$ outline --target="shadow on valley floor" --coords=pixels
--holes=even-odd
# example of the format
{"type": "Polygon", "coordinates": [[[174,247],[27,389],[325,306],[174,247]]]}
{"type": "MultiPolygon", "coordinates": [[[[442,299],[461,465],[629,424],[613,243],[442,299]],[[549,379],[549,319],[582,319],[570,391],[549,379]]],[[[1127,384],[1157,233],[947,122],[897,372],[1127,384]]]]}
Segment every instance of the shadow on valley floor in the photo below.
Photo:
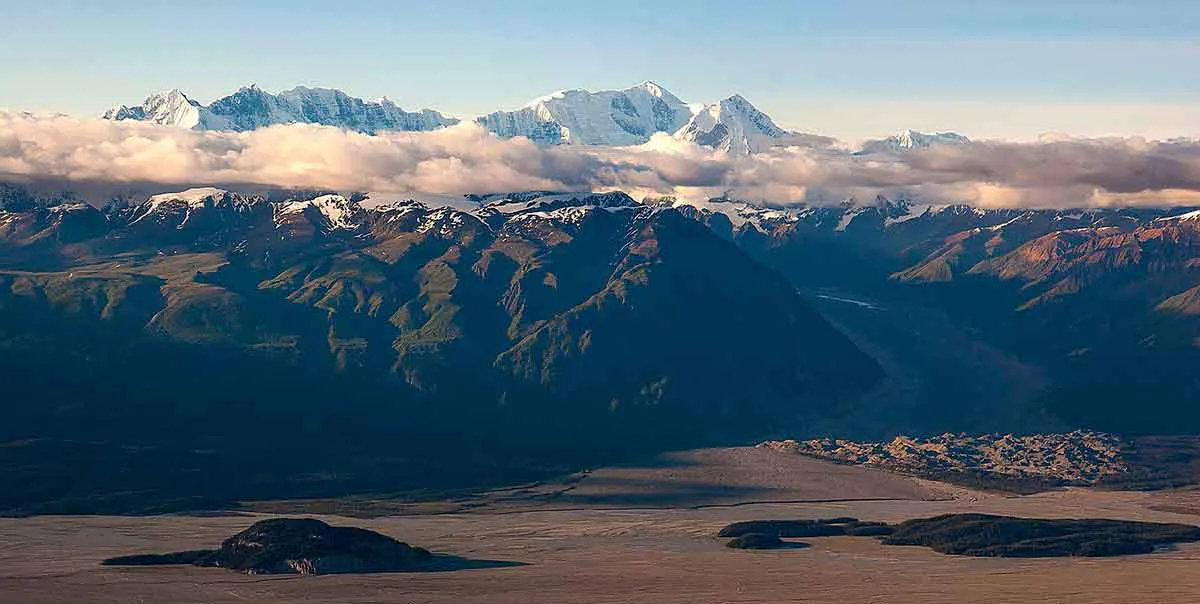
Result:
{"type": "Polygon", "coordinates": [[[689,507],[733,499],[751,501],[767,497],[772,490],[768,488],[719,484],[705,481],[668,481],[627,477],[597,476],[585,479],[586,489],[571,488],[555,493],[548,494],[541,498],[545,501],[560,504],[583,506],[677,507],[689,507]]]}
{"type": "Polygon", "coordinates": [[[475,559],[446,554],[435,554],[431,560],[422,565],[422,569],[408,572],[446,572],[476,570],[511,568],[529,566],[524,562],[507,560],[475,559]]]}
{"type": "Polygon", "coordinates": [[[807,427],[815,435],[854,439],[887,439],[898,434],[934,435],[944,432],[1041,432],[1065,430],[1067,426],[1048,416],[1038,401],[1048,384],[1044,371],[982,341],[977,333],[938,309],[888,287],[872,296],[840,289],[801,290],[810,304],[883,367],[887,377],[877,388],[837,416],[822,419],[807,427]]]}
{"type": "Polygon", "coordinates": [[[366,495],[354,497],[243,502],[245,510],[276,514],[326,514],[364,518],[397,515],[420,515],[469,512],[504,513],[543,509],[687,508],[724,507],[766,502],[792,503],[867,500],[931,500],[947,498],[945,490],[904,476],[871,469],[837,464],[800,455],[783,455],[769,449],[753,447],[728,447],[677,452],[647,459],[640,463],[598,468],[553,479],[497,489],[455,493],[452,497],[419,501],[396,495],[366,495]]]}

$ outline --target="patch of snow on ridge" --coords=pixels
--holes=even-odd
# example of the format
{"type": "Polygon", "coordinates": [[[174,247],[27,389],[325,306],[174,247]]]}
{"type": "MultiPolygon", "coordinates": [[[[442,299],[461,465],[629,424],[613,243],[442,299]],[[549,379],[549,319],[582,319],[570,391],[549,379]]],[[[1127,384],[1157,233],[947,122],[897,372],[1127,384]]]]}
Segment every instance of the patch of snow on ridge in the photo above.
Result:
{"type": "Polygon", "coordinates": [[[928,214],[935,214],[939,208],[944,206],[938,206],[930,204],[917,205],[909,206],[907,214],[897,217],[890,217],[885,218],[884,226],[886,227],[910,221],[911,220],[920,218],[928,214]]]}
{"type": "Polygon", "coordinates": [[[845,231],[854,219],[855,218],[870,208],[868,207],[856,207],[845,210],[841,216],[837,225],[834,230],[840,232],[845,231]]]}
{"type": "Polygon", "coordinates": [[[149,197],[147,204],[152,210],[165,203],[176,202],[182,202],[194,207],[198,207],[203,206],[206,200],[218,197],[228,193],[228,191],[212,187],[201,187],[188,189],[180,192],[159,194],[149,197]]]}
{"type": "Polygon", "coordinates": [[[480,196],[481,204],[477,210],[486,213],[493,213],[508,216],[536,211],[549,211],[565,207],[594,206],[608,208],[621,208],[642,206],[636,201],[621,192],[594,193],[590,192],[560,193],[536,193],[527,193],[480,196]]]}
{"type": "Polygon", "coordinates": [[[89,204],[81,202],[72,202],[49,207],[48,209],[51,213],[58,214],[86,211],[95,209],[89,204]]]}
{"type": "Polygon", "coordinates": [[[1200,220],[1200,209],[1186,213],[1172,216],[1157,218],[1154,222],[1179,221],[1196,221],[1200,220]]]}
{"type": "Polygon", "coordinates": [[[716,214],[723,214],[728,218],[735,229],[749,223],[758,228],[761,222],[794,222],[799,219],[797,212],[803,208],[791,209],[775,209],[755,206],[747,202],[717,199],[707,200],[676,200],[672,203],[672,207],[691,207],[701,211],[706,211],[716,214]]]}
{"type": "Polygon", "coordinates": [[[476,216],[472,214],[448,207],[443,207],[434,210],[421,217],[420,221],[414,231],[416,233],[432,233],[444,239],[450,239],[456,237],[462,227],[470,220],[486,229],[487,225],[476,216]]]}
{"type": "Polygon", "coordinates": [[[186,208],[186,213],[183,223],[179,224],[180,229],[191,217],[192,209],[202,209],[209,203],[229,195],[228,191],[211,187],[188,189],[180,192],[160,194],[152,196],[139,208],[145,209],[130,224],[137,224],[147,217],[152,215],[159,214],[165,206],[170,211],[182,205],[186,208]]]}
{"type": "Polygon", "coordinates": [[[209,186],[172,193],[162,193],[151,197],[138,207],[139,214],[129,225],[136,225],[148,216],[165,214],[184,209],[185,213],[184,219],[177,228],[184,228],[188,220],[191,220],[193,210],[202,210],[210,204],[215,204],[225,201],[233,194],[228,191],[209,186]]]}
{"type": "Polygon", "coordinates": [[[376,209],[386,206],[416,202],[421,204],[430,209],[449,207],[466,212],[471,212],[478,209],[481,204],[476,201],[469,200],[460,195],[454,195],[432,194],[409,191],[407,192],[370,192],[365,194],[365,199],[359,203],[364,209],[376,209]]]}
{"type": "Polygon", "coordinates": [[[638,209],[632,206],[620,206],[610,207],[594,205],[578,205],[559,208],[548,211],[531,211],[520,214],[512,218],[512,222],[521,221],[550,220],[577,226],[596,211],[603,211],[613,213],[638,209]]]}
{"type": "Polygon", "coordinates": [[[307,208],[314,208],[324,217],[331,227],[338,229],[353,229],[360,225],[363,212],[362,208],[355,203],[340,195],[323,195],[310,200],[285,202],[278,207],[277,216],[299,213],[303,213],[307,208]]]}

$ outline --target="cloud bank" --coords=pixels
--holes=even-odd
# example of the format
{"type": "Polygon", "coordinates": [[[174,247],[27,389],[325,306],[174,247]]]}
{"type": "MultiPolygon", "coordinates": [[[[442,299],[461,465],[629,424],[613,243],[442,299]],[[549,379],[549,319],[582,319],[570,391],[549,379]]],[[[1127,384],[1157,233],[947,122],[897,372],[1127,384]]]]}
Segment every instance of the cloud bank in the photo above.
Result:
{"type": "Polygon", "coordinates": [[[35,115],[0,111],[0,180],[75,183],[137,183],[167,186],[216,184],[368,191],[414,191],[443,194],[527,190],[625,190],[636,195],[672,195],[694,199],[723,195],[774,204],[829,203],[851,198],[868,199],[880,194],[945,203],[970,203],[984,206],[1073,207],[1096,205],[1200,205],[1200,140],[1149,141],[1142,139],[1062,139],[1029,143],[986,141],[889,154],[854,155],[817,137],[796,140],[754,156],[728,155],[660,134],[638,147],[608,148],[570,146],[540,147],[524,138],[500,140],[477,125],[468,123],[428,133],[389,133],[371,136],[318,125],[292,124],[245,132],[197,132],[143,123],[35,115]]]}

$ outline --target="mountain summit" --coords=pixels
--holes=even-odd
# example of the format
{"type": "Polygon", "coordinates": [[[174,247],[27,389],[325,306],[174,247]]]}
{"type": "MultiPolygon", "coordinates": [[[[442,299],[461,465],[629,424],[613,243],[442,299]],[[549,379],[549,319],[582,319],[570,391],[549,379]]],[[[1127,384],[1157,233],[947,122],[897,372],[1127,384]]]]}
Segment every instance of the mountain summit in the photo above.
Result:
{"type": "Polygon", "coordinates": [[[539,143],[622,146],[645,143],[656,132],[674,133],[691,119],[691,111],[686,103],[657,84],[648,81],[626,89],[591,92],[583,89],[565,90],[541,97],[514,111],[498,111],[477,118],[476,122],[501,137],[525,136],[539,143]]]}
{"type": "Polygon", "coordinates": [[[864,143],[861,150],[863,154],[899,152],[915,149],[929,148],[938,145],[955,145],[969,143],[970,139],[958,133],[950,132],[922,133],[911,129],[905,129],[894,135],[881,139],[871,140],[864,143]]]}
{"type": "Polygon", "coordinates": [[[111,108],[102,115],[103,119],[116,120],[133,120],[154,122],[158,124],[176,126],[192,129],[206,129],[201,119],[203,106],[189,98],[177,88],[169,91],[149,95],[141,104],[132,107],[123,105],[111,108]]]}
{"type": "Polygon", "coordinates": [[[769,147],[772,140],[787,137],[788,133],[776,125],[769,116],[759,110],[743,97],[736,94],[717,103],[705,106],[695,113],[686,125],[676,133],[676,138],[735,153],[750,153],[762,151],[769,147]]]}
{"type": "Polygon", "coordinates": [[[370,134],[385,130],[408,131],[429,131],[459,122],[432,110],[413,112],[405,111],[386,98],[376,102],[365,101],[335,89],[298,87],[273,95],[252,84],[205,107],[177,90],[151,95],[140,105],[114,107],[102,115],[103,119],[144,121],[196,130],[217,130],[246,131],[278,124],[307,123],[327,125],[370,134]]]}

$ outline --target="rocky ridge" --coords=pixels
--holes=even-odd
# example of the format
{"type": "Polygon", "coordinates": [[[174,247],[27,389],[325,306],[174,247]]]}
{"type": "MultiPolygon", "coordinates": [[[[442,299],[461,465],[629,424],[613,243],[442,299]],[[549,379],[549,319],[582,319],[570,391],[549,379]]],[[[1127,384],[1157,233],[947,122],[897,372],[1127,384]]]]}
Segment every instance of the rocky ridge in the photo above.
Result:
{"type": "Polygon", "coordinates": [[[1047,479],[1075,484],[1093,484],[1105,478],[1127,472],[1130,466],[1125,454],[1126,442],[1110,434],[1079,430],[1064,434],[1043,434],[1022,436],[993,434],[989,435],[944,434],[923,439],[900,435],[888,442],[855,442],[837,439],[767,441],[758,446],[784,453],[793,453],[920,475],[934,475],[946,473],[984,473],[1026,479],[1047,479]]]}
{"type": "Polygon", "coordinates": [[[353,527],[336,527],[319,520],[308,518],[274,518],[258,522],[224,541],[218,550],[196,550],[166,554],[144,554],[106,559],[102,564],[112,566],[156,566],[189,564],[202,567],[218,567],[253,575],[262,574],[299,574],[303,575],[388,572],[418,569],[433,556],[428,551],[369,530],[353,527]]]}

